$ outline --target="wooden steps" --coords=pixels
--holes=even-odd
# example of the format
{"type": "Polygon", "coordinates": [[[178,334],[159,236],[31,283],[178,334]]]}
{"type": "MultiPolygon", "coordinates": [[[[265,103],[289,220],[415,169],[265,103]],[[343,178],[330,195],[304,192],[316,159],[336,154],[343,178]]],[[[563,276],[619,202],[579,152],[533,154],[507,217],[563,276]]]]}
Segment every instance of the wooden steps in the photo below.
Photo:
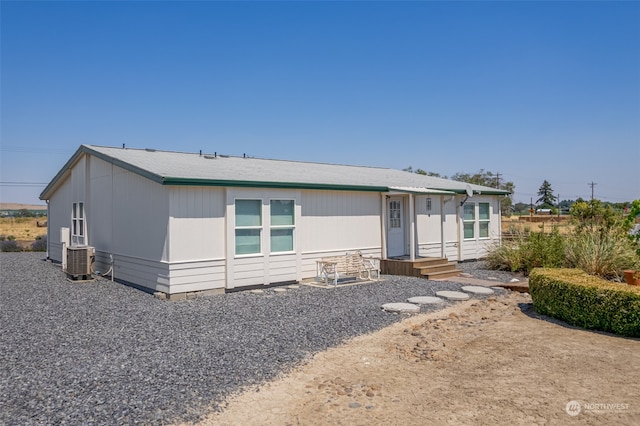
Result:
{"type": "Polygon", "coordinates": [[[457,269],[457,262],[449,262],[447,258],[420,258],[413,261],[406,259],[389,259],[381,260],[381,272],[384,274],[423,277],[429,279],[442,279],[457,276],[463,271],[457,269]]]}

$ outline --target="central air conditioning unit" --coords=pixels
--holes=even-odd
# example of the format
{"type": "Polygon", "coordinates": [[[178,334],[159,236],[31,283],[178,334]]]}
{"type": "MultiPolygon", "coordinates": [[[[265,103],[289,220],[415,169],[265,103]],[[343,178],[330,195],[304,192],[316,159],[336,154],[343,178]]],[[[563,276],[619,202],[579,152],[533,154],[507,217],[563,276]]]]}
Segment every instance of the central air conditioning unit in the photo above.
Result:
{"type": "Polygon", "coordinates": [[[67,252],[66,273],[73,276],[86,275],[91,275],[92,273],[93,264],[95,257],[95,248],[88,246],[72,246],[67,248],[67,252]]]}

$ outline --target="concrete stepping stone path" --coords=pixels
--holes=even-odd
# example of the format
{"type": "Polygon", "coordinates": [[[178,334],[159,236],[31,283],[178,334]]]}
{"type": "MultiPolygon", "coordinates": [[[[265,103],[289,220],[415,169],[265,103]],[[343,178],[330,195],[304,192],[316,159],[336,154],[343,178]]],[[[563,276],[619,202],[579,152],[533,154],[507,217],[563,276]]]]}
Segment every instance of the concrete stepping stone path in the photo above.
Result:
{"type": "Polygon", "coordinates": [[[442,298],[430,296],[418,296],[416,297],[412,297],[407,300],[407,302],[414,304],[420,305],[437,304],[445,302],[442,298]]]}
{"type": "Polygon", "coordinates": [[[436,296],[449,300],[467,300],[471,297],[466,293],[461,292],[457,291],[438,291],[437,293],[436,291],[436,296]]]}
{"type": "Polygon", "coordinates": [[[483,295],[487,295],[494,294],[494,291],[490,288],[479,286],[463,286],[462,289],[464,291],[473,294],[483,295]]]}
{"type": "Polygon", "coordinates": [[[414,304],[401,302],[395,303],[387,303],[382,305],[382,309],[388,312],[409,313],[416,313],[420,312],[420,307],[414,304]]]}

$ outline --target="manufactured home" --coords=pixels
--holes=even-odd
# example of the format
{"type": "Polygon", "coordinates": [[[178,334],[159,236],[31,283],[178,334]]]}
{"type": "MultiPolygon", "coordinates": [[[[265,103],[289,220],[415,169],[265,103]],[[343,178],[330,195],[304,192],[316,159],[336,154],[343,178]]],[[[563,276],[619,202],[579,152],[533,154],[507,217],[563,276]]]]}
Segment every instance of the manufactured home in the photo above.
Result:
{"type": "Polygon", "coordinates": [[[489,247],[501,239],[500,199],[509,193],[498,189],[383,168],[299,162],[194,153],[81,145],[39,196],[48,203],[48,257],[54,261],[63,261],[63,242],[70,247],[91,247],[95,255],[95,270],[111,271],[117,280],[168,294],[210,290],[218,292],[308,279],[316,276],[316,259],[357,251],[384,260],[398,259],[445,258],[454,262],[485,257],[489,247]]]}

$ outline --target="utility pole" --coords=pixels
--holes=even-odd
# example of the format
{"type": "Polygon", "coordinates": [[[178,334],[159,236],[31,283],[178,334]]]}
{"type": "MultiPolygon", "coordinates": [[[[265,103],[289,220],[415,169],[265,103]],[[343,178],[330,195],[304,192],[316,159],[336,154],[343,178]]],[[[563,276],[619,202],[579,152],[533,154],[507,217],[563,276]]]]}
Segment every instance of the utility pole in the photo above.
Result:
{"type": "Polygon", "coordinates": [[[530,211],[530,216],[533,216],[534,211],[532,198],[531,196],[530,203],[530,208],[529,213],[530,211]]]}
{"type": "Polygon", "coordinates": [[[598,184],[592,181],[588,184],[591,188],[591,201],[593,201],[594,197],[594,187],[598,184]]]}
{"type": "Polygon", "coordinates": [[[500,173],[496,173],[496,188],[498,188],[499,190],[500,184],[500,173]]]}

